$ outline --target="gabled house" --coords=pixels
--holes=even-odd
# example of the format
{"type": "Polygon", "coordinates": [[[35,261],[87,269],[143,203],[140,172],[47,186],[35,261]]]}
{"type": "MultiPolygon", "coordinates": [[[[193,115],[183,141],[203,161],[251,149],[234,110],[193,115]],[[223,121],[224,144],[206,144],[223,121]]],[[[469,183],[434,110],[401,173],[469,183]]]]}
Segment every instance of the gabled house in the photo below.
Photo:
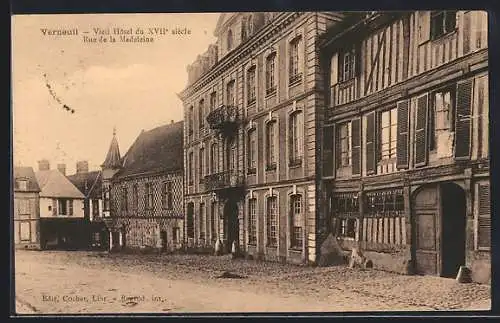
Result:
{"type": "Polygon", "coordinates": [[[40,190],[34,171],[31,167],[14,167],[13,178],[14,189],[13,193],[14,197],[13,202],[14,238],[15,248],[40,249],[40,210],[39,206],[40,200],[39,198],[40,190]]]}
{"type": "Polygon", "coordinates": [[[158,249],[171,251],[181,247],[183,238],[183,121],[158,127],[148,131],[143,131],[129,149],[123,158],[120,157],[116,136],[114,135],[106,160],[103,164],[103,194],[105,203],[105,212],[109,212],[110,217],[104,217],[110,231],[109,240],[110,249],[130,248],[135,249],[158,249]]]}
{"type": "Polygon", "coordinates": [[[96,248],[106,247],[108,238],[106,227],[102,221],[103,215],[102,182],[102,171],[89,171],[87,161],[78,161],[76,167],[76,173],[72,175],[67,176],[70,181],[85,195],[84,206],[84,217],[89,236],[89,243],[92,248],[96,248]]]}
{"type": "Polygon", "coordinates": [[[35,174],[35,175],[41,190],[40,195],[40,226],[41,246],[43,249],[52,247],[65,248],[77,248],[87,245],[87,240],[85,234],[85,230],[80,229],[85,226],[84,211],[84,205],[85,195],[59,170],[51,170],[47,168],[43,168],[35,174]]]}

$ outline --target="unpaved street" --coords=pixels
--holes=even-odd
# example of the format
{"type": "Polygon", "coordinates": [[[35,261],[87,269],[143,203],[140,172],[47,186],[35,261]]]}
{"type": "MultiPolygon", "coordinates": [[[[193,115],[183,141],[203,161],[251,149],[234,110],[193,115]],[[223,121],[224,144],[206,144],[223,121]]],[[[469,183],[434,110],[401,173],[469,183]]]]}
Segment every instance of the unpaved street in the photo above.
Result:
{"type": "Polygon", "coordinates": [[[224,312],[317,312],[407,310],[450,310],[489,309],[490,285],[458,284],[454,280],[435,277],[407,276],[372,270],[354,270],[341,266],[321,268],[304,267],[274,263],[270,263],[202,255],[146,255],[112,254],[96,252],[28,251],[16,251],[16,313],[141,313],[224,312]],[[217,278],[225,271],[236,274],[238,278],[217,278]]]}

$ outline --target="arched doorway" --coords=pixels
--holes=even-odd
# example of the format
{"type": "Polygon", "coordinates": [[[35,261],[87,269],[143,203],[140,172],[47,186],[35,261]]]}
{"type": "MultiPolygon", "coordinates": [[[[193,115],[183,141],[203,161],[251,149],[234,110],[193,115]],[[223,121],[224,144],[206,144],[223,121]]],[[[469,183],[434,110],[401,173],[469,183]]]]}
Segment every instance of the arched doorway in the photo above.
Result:
{"type": "Polygon", "coordinates": [[[224,235],[226,239],[227,249],[229,251],[231,251],[233,241],[236,241],[239,245],[239,230],[238,209],[237,205],[233,200],[229,200],[225,203],[224,210],[224,235]]]}
{"type": "Polygon", "coordinates": [[[450,183],[422,185],[414,194],[412,201],[412,223],[413,247],[412,251],[415,262],[414,264],[416,273],[420,274],[437,275],[445,277],[454,277],[457,273],[459,266],[465,264],[466,204],[465,192],[456,184],[450,183]]]}

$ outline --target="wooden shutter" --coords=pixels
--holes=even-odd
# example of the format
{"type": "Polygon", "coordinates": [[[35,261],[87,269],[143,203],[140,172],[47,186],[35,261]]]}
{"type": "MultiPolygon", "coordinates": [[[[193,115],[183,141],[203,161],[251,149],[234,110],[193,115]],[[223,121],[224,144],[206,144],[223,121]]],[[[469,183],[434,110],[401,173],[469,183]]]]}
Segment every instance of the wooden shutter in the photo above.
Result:
{"type": "Polygon", "coordinates": [[[478,219],[477,244],[478,248],[490,248],[491,244],[491,224],[490,201],[490,188],[488,184],[478,185],[478,205],[479,203],[478,212],[478,219]]]}
{"type": "Polygon", "coordinates": [[[366,118],[367,122],[366,139],[366,166],[367,174],[371,174],[375,173],[376,167],[376,135],[375,112],[370,112],[372,113],[367,114],[366,118]]]}
{"type": "Polygon", "coordinates": [[[323,130],[323,177],[330,177],[335,175],[335,124],[330,126],[326,126],[323,130]]]}
{"type": "Polygon", "coordinates": [[[52,199],[52,212],[53,216],[57,216],[58,212],[57,211],[57,205],[58,207],[57,199],[52,199]]]}
{"type": "Polygon", "coordinates": [[[397,103],[397,139],[397,169],[403,169],[408,168],[409,164],[409,106],[409,100],[405,100],[397,103]]]}
{"type": "Polygon", "coordinates": [[[421,44],[429,40],[430,40],[430,36],[431,18],[430,11],[419,11],[417,12],[418,18],[418,38],[419,44],[421,44]]]}
{"type": "Polygon", "coordinates": [[[415,137],[415,167],[424,166],[427,164],[428,152],[428,139],[427,135],[428,113],[428,94],[420,96],[417,100],[416,122],[415,137]]]}
{"type": "Polygon", "coordinates": [[[360,175],[361,171],[361,118],[357,118],[352,120],[351,124],[352,130],[351,140],[352,154],[352,175],[360,175]]]}
{"type": "Polygon", "coordinates": [[[468,80],[457,84],[456,99],[456,114],[455,118],[456,122],[455,145],[455,159],[470,159],[471,149],[471,113],[472,91],[472,80],[468,80]]]}

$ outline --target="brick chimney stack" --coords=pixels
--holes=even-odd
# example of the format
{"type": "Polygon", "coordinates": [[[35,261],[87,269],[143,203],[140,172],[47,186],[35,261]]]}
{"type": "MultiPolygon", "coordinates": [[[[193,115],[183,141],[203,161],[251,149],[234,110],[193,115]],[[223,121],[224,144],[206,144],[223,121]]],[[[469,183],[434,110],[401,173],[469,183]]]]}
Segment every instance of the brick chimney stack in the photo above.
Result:
{"type": "Polygon", "coordinates": [[[44,159],[39,161],[38,162],[38,167],[39,171],[43,171],[50,170],[50,164],[48,160],[44,159]]]}
{"type": "Polygon", "coordinates": [[[77,174],[81,174],[88,173],[89,169],[89,166],[88,161],[78,161],[76,165],[76,172],[77,174]]]}
{"type": "Polygon", "coordinates": [[[64,164],[58,164],[57,167],[58,171],[62,173],[65,177],[66,175],[66,165],[64,164]]]}

